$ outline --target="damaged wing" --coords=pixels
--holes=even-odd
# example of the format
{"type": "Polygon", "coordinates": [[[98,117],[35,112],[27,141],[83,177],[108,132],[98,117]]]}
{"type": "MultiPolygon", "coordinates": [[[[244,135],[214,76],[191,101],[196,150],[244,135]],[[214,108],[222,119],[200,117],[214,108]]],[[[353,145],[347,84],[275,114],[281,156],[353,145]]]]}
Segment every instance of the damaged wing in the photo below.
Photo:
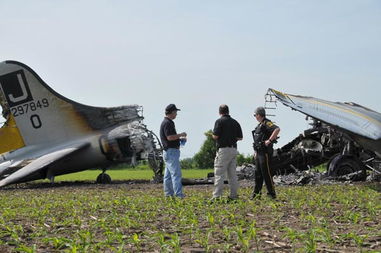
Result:
{"type": "Polygon", "coordinates": [[[273,89],[269,89],[269,94],[274,94],[278,101],[291,108],[313,118],[318,121],[325,123],[331,127],[343,133],[349,138],[346,139],[353,141],[367,150],[374,152],[377,156],[381,158],[381,114],[375,111],[354,103],[349,103],[333,102],[311,97],[287,94],[273,89]]]}
{"type": "MultiPolygon", "coordinates": [[[[54,164],[63,159],[69,159],[73,154],[78,152],[84,150],[90,146],[90,143],[82,143],[78,144],[75,144],[68,146],[63,147],[63,148],[51,151],[31,161],[28,161],[27,165],[24,166],[0,181],[0,187],[10,184],[23,182],[31,180],[35,178],[39,178],[38,175],[47,173],[47,169],[54,164]]],[[[22,164],[22,162],[18,162],[18,164],[22,164]]],[[[1,169],[6,169],[5,167],[1,169]]]]}
{"type": "Polygon", "coordinates": [[[354,103],[350,103],[332,102],[312,97],[287,94],[273,89],[269,89],[277,98],[280,101],[285,105],[304,114],[345,131],[348,133],[360,136],[375,141],[381,140],[381,114],[365,107],[354,103]]]}

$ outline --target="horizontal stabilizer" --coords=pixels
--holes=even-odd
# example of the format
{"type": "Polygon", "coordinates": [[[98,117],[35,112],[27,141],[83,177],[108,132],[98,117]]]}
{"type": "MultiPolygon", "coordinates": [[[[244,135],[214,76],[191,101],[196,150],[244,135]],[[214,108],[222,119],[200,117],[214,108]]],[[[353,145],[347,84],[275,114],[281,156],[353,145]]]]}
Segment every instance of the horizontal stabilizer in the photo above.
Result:
{"type": "Polygon", "coordinates": [[[61,159],[66,158],[81,150],[83,150],[90,146],[90,143],[84,143],[76,144],[69,146],[67,146],[61,149],[51,152],[41,156],[12,174],[0,181],[0,187],[15,183],[24,182],[26,178],[45,169],[61,159]]]}

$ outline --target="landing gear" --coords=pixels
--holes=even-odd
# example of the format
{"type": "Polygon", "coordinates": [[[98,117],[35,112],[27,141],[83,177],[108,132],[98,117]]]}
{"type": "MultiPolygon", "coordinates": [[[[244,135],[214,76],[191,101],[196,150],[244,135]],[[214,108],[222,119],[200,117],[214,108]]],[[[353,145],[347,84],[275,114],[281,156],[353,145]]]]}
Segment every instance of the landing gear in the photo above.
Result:
{"type": "Polygon", "coordinates": [[[330,177],[338,178],[351,175],[351,180],[364,180],[366,177],[366,172],[364,166],[359,160],[354,157],[350,155],[344,155],[338,154],[331,158],[327,165],[328,173],[330,177]]]}
{"type": "Polygon", "coordinates": [[[152,139],[156,138],[156,142],[155,139],[152,143],[154,148],[152,152],[148,155],[148,163],[154,173],[154,176],[152,180],[155,183],[162,183],[163,181],[164,162],[163,155],[163,148],[159,139],[152,131],[148,131],[151,135],[152,139]]]}
{"type": "Polygon", "coordinates": [[[105,172],[106,170],[104,169],[102,173],[97,177],[96,182],[99,184],[110,184],[112,180],[111,181],[111,177],[107,174],[105,172]]]}
{"type": "Polygon", "coordinates": [[[148,162],[151,168],[154,172],[153,182],[156,183],[162,183],[163,181],[163,174],[164,162],[162,156],[162,154],[158,152],[154,152],[150,154],[148,158],[148,162]]]}
{"type": "Polygon", "coordinates": [[[48,178],[51,184],[54,184],[55,175],[53,174],[51,170],[48,169],[47,171],[46,178],[48,178]]]}

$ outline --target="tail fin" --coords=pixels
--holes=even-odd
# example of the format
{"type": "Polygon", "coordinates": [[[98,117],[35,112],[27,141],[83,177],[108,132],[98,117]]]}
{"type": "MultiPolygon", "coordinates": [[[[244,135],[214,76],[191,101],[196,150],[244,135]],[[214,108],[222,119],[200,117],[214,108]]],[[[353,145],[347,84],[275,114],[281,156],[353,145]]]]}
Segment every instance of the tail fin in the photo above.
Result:
{"type": "Polygon", "coordinates": [[[21,147],[25,145],[32,145],[47,142],[56,142],[62,140],[74,139],[88,134],[93,131],[104,129],[122,122],[126,122],[142,119],[139,113],[140,107],[136,105],[111,108],[104,108],[87,106],[73,101],[66,98],[57,93],[52,89],[29,67],[19,62],[13,61],[0,62],[0,102],[7,121],[0,131],[1,143],[3,142],[3,138],[10,138],[10,136],[18,137],[18,141],[13,145],[7,144],[0,144],[0,153],[21,147]]]}

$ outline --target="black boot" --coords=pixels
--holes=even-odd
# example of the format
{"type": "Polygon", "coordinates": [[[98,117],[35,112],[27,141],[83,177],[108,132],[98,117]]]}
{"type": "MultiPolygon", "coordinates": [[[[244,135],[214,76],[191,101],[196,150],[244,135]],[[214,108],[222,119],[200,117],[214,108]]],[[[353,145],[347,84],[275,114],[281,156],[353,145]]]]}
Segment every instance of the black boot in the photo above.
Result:
{"type": "Polygon", "coordinates": [[[250,200],[259,199],[261,198],[261,194],[260,193],[256,193],[254,190],[250,197],[250,200]]]}

